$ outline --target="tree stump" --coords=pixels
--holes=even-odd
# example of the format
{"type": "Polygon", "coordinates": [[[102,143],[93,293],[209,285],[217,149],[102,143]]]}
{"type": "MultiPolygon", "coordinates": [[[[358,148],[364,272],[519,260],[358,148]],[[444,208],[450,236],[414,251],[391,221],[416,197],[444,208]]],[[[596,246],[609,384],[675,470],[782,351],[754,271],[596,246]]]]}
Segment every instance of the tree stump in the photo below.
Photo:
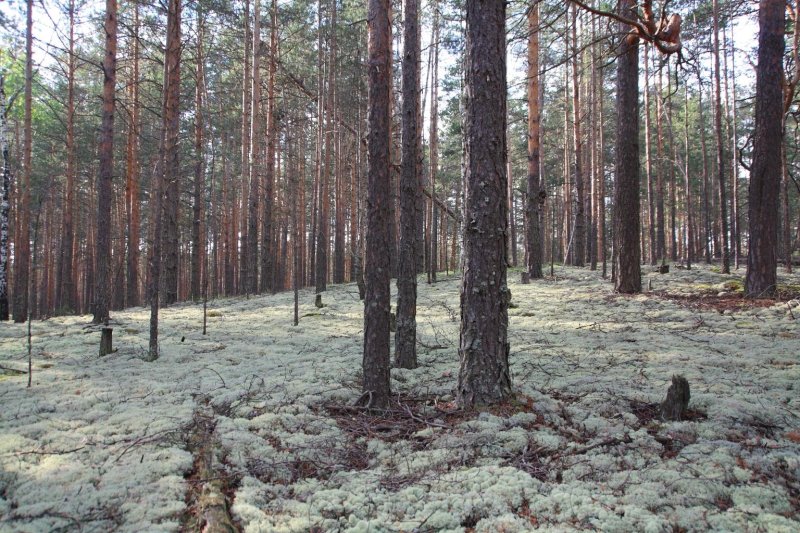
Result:
{"type": "Polygon", "coordinates": [[[322,301],[322,294],[318,292],[315,296],[315,307],[319,308],[323,308],[324,306],[323,302],[322,301]]]}
{"type": "Polygon", "coordinates": [[[113,328],[107,327],[103,327],[101,330],[101,336],[99,352],[99,356],[102,357],[112,352],[112,336],[113,328]]]}
{"type": "Polygon", "coordinates": [[[663,264],[658,267],[658,273],[661,274],[665,274],[669,273],[670,269],[670,268],[669,264],[663,264]]]}
{"type": "Polygon", "coordinates": [[[528,272],[522,272],[521,275],[521,283],[524,284],[529,284],[530,282],[530,273],[528,272]]]}
{"type": "Polygon", "coordinates": [[[662,420],[680,421],[685,417],[690,399],[690,389],[689,384],[685,377],[678,375],[673,375],[671,384],[667,392],[667,396],[660,406],[660,412],[662,420]]]}

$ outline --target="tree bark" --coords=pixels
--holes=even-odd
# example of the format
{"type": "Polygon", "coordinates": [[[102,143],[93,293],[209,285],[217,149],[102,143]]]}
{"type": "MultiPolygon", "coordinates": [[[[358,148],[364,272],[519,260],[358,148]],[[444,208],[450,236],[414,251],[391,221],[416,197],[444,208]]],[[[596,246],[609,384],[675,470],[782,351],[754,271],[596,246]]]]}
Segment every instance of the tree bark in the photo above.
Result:
{"type": "Polygon", "coordinates": [[[75,119],[75,80],[76,64],[74,28],[75,22],[75,9],[74,0],[70,0],[69,7],[69,49],[67,61],[67,102],[66,125],[66,154],[67,162],[65,192],[62,223],[63,229],[56,277],[55,298],[54,306],[57,313],[76,311],[76,303],[77,299],[73,266],[74,259],[73,252],[75,241],[74,221],[75,217],[75,187],[76,167],[74,123],[75,119]]]}
{"type": "Polygon", "coordinates": [[[652,167],[651,142],[650,95],[650,76],[649,47],[643,47],[644,59],[644,108],[645,170],[645,177],[647,189],[648,217],[649,253],[649,263],[654,266],[657,262],[658,251],[656,245],[656,223],[655,194],[652,167]]]}
{"type": "Polygon", "coordinates": [[[719,0],[713,0],[712,4],[713,24],[713,44],[714,80],[714,121],[718,186],[720,235],[722,260],[722,273],[730,273],[730,269],[727,208],[727,201],[724,152],[724,143],[722,129],[722,108],[720,54],[719,33],[719,0]]]}
{"type": "MultiPolygon", "coordinates": [[[[325,93],[322,74],[318,76],[319,90],[319,127],[322,128],[321,140],[324,144],[324,151],[321,145],[319,151],[321,160],[319,174],[316,245],[316,253],[315,288],[317,294],[326,291],[329,264],[329,209],[330,205],[329,192],[329,185],[331,154],[331,121],[330,117],[333,112],[332,104],[332,96],[330,84],[333,79],[332,64],[327,66],[329,70],[328,89],[325,93]]],[[[321,69],[322,61],[322,42],[321,38],[322,30],[320,26],[320,40],[319,63],[321,69]]],[[[318,8],[321,10],[321,1],[318,8]]]]}
{"type": "Polygon", "coordinates": [[[9,191],[11,179],[11,172],[9,155],[6,98],[4,85],[5,81],[4,75],[0,73],[0,150],[2,154],[2,180],[0,192],[0,321],[7,321],[9,317],[8,283],[9,247],[9,213],[10,209],[9,198],[9,191]]]}
{"type": "Polygon", "coordinates": [[[573,183],[575,194],[573,232],[571,236],[573,243],[571,254],[572,254],[572,266],[584,266],[586,234],[585,221],[584,182],[582,145],[581,110],[579,75],[579,56],[577,30],[578,17],[577,8],[573,3],[571,7],[572,11],[571,38],[572,43],[572,88],[573,122],[572,126],[573,140],[574,175],[573,183]]]}
{"type": "Polygon", "coordinates": [[[402,368],[417,368],[416,339],[417,257],[416,251],[417,223],[417,193],[420,177],[419,159],[420,113],[420,59],[419,0],[404,0],[404,51],[402,65],[402,107],[402,162],[399,205],[400,209],[400,223],[397,292],[397,324],[395,336],[395,366],[402,368]]]}
{"type": "Polygon", "coordinates": [[[464,238],[464,264],[461,289],[460,364],[457,398],[461,407],[472,408],[504,401],[512,395],[509,366],[508,305],[510,298],[506,277],[507,184],[506,167],[507,150],[506,139],[506,79],[505,2],[466,1],[466,77],[467,98],[465,135],[467,157],[464,238]]]}
{"type": "Polygon", "coordinates": [[[390,330],[390,226],[392,222],[390,211],[390,153],[392,52],[391,19],[391,4],[389,0],[369,0],[368,9],[369,124],[368,145],[369,156],[365,280],[366,285],[364,323],[363,390],[369,397],[368,407],[381,409],[388,406],[390,395],[390,330]]]}
{"type": "Polygon", "coordinates": [[[691,268],[692,263],[695,262],[693,240],[695,225],[693,217],[692,194],[689,170],[690,151],[689,136],[689,95],[688,82],[684,87],[685,91],[684,106],[684,158],[684,177],[685,199],[684,207],[686,218],[685,241],[685,257],[687,270],[691,268]]]}
{"type": "Polygon", "coordinates": [[[274,183],[275,177],[275,159],[277,136],[277,126],[275,106],[275,81],[277,65],[278,41],[278,10],[277,1],[273,0],[271,9],[270,60],[268,74],[267,111],[267,145],[264,194],[264,209],[262,227],[262,247],[260,292],[274,291],[274,266],[272,246],[273,224],[274,215],[273,210],[274,183]]]}
{"type": "Polygon", "coordinates": [[[198,302],[202,295],[201,279],[204,262],[204,253],[206,246],[205,233],[203,229],[203,214],[205,183],[205,159],[203,145],[203,106],[204,72],[203,42],[204,32],[204,24],[199,6],[198,5],[197,24],[195,98],[195,113],[194,136],[195,160],[193,198],[192,237],[191,258],[191,299],[198,302]]]}
{"type": "Polygon", "coordinates": [[[251,111],[249,158],[249,189],[247,223],[246,252],[246,259],[245,264],[247,269],[243,279],[245,284],[244,291],[248,294],[256,294],[258,290],[258,274],[259,256],[258,252],[259,238],[259,212],[261,189],[261,173],[263,161],[262,146],[262,118],[259,112],[261,105],[261,78],[260,74],[261,52],[260,0],[255,0],[253,10],[254,19],[252,40],[251,111]]]}
{"type": "Polygon", "coordinates": [[[541,279],[543,275],[542,268],[541,215],[543,203],[546,193],[541,189],[540,176],[540,119],[539,96],[540,85],[539,72],[539,30],[540,4],[536,3],[530,7],[527,15],[528,19],[527,65],[527,136],[527,165],[525,225],[526,235],[526,249],[527,271],[531,279],[541,279]]]}
{"type": "Polygon", "coordinates": [[[749,213],[750,229],[748,263],[745,281],[745,294],[750,297],[773,296],[776,290],[777,267],[778,194],[781,176],[782,117],[783,113],[781,87],[783,76],[784,30],[785,20],[784,16],[785,2],[778,0],[761,0],[759,6],[759,40],[755,106],[755,124],[754,147],[749,190],[749,213]]]}
{"type": "Polygon", "coordinates": [[[436,283],[439,266],[438,255],[438,238],[439,216],[436,193],[436,182],[438,166],[438,63],[439,49],[438,45],[439,35],[438,6],[434,10],[433,29],[434,34],[433,51],[430,120],[430,132],[429,136],[430,148],[430,183],[431,203],[429,273],[429,279],[430,283],[436,283]]]}
{"type": "Polygon", "coordinates": [[[113,200],[112,180],[113,174],[113,147],[115,100],[117,33],[117,0],[106,0],[106,13],[104,26],[105,34],[105,54],[103,64],[104,78],[103,91],[102,119],[100,136],[98,182],[98,204],[97,227],[95,251],[96,255],[95,299],[93,313],[93,323],[99,324],[108,321],[111,290],[110,279],[111,249],[111,208],[113,200]]]}
{"type": "Polygon", "coordinates": [[[165,142],[164,182],[165,187],[163,260],[164,264],[164,304],[169,305],[175,303],[178,298],[179,254],[179,229],[178,225],[180,198],[180,166],[178,142],[179,136],[179,118],[181,43],[181,0],[169,0],[167,18],[167,40],[165,56],[166,72],[165,85],[165,107],[167,123],[165,142]]]}
{"type": "Polygon", "coordinates": [[[698,125],[700,132],[702,163],[702,178],[703,236],[704,255],[706,264],[711,264],[712,255],[711,246],[712,239],[711,220],[710,189],[710,183],[708,157],[703,110],[702,93],[703,95],[702,80],[698,69],[698,125]]]}
{"type": "MultiPolygon", "coordinates": [[[[615,291],[622,293],[641,293],[640,237],[639,164],[639,110],[638,77],[638,38],[632,33],[628,33],[622,39],[617,60],[617,109],[616,182],[614,190],[614,235],[616,246],[616,272],[615,291]]],[[[620,4],[620,14],[625,17],[635,7],[634,0],[623,0],[620,4]]],[[[620,33],[626,33],[628,26],[620,23],[620,33]]]]}
{"type": "Polygon", "coordinates": [[[128,130],[126,152],[126,204],[128,213],[128,234],[126,300],[127,306],[135,306],[141,304],[140,289],[140,222],[139,179],[140,173],[139,156],[140,112],[139,89],[139,64],[140,60],[139,37],[139,3],[134,3],[134,16],[132,49],[133,72],[130,80],[129,95],[131,102],[131,115],[128,130]]]}
{"type": "MultiPolygon", "coordinates": [[[[252,33],[250,27],[250,0],[245,0],[244,5],[243,23],[244,27],[244,54],[242,96],[241,149],[241,193],[240,198],[234,197],[234,202],[242,202],[245,206],[249,200],[249,186],[251,170],[250,165],[252,115],[257,112],[252,106],[252,64],[258,59],[251,57],[252,47],[252,33]]],[[[231,267],[238,285],[234,288],[236,282],[232,283],[229,294],[246,292],[246,279],[248,275],[247,226],[244,222],[244,215],[246,211],[241,210],[238,214],[234,213],[235,221],[232,222],[232,230],[235,241],[231,243],[231,267]],[[237,255],[236,241],[240,241],[241,245],[237,255]],[[236,259],[238,255],[238,278],[236,274],[237,268],[236,259]],[[237,226],[237,222],[241,229],[241,236],[237,226]]]]}
{"type": "Polygon", "coordinates": [[[27,0],[26,35],[26,54],[24,100],[23,151],[23,170],[20,182],[16,188],[17,192],[20,197],[18,215],[16,219],[18,223],[18,236],[15,240],[15,248],[13,307],[12,313],[14,322],[21,323],[27,320],[29,308],[29,292],[28,288],[30,264],[30,194],[31,172],[32,132],[32,83],[33,79],[32,64],[33,0],[27,0]]]}
{"type": "MultiPolygon", "coordinates": [[[[665,195],[664,172],[663,120],[664,116],[662,76],[660,68],[656,80],[656,163],[655,167],[656,175],[656,260],[666,261],[666,241],[665,218],[665,195]]],[[[655,56],[653,59],[655,64],[655,56]]]]}

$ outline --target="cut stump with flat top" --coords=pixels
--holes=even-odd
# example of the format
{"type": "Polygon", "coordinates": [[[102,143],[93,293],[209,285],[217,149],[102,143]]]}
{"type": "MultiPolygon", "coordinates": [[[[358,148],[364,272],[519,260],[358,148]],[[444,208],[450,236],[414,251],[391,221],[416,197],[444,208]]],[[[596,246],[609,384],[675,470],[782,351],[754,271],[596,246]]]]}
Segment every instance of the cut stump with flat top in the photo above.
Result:
{"type": "Polygon", "coordinates": [[[102,357],[113,352],[112,343],[112,338],[113,328],[107,327],[103,327],[101,330],[101,336],[99,352],[99,356],[102,357]]]}
{"type": "Polygon", "coordinates": [[[684,419],[687,411],[690,398],[690,389],[689,384],[685,377],[678,375],[673,375],[671,384],[667,392],[667,396],[660,406],[660,413],[663,420],[679,421],[684,419]]]}

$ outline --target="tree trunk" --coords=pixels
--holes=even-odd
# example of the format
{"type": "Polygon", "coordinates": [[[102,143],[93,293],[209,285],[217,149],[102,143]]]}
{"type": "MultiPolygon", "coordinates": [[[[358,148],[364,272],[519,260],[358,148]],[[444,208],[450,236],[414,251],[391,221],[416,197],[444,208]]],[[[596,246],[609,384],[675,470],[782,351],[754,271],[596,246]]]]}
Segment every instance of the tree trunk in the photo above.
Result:
{"type": "Polygon", "coordinates": [[[511,165],[510,157],[507,157],[507,194],[508,216],[508,240],[507,247],[509,255],[507,259],[511,266],[517,267],[516,235],[515,212],[515,202],[513,176],[511,165]]]}
{"type": "MultiPolygon", "coordinates": [[[[317,294],[327,291],[328,285],[328,250],[330,243],[328,236],[328,217],[330,205],[329,190],[328,184],[330,177],[331,147],[331,137],[330,130],[331,124],[330,115],[333,111],[331,104],[332,98],[330,82],[333,78],[333,74],[329,72],[328,89],[326,93],[321,72],[322,66],[322,18],[320,18],[319,57],[319,66],[320,72],[318,76],[319,90],[319,111],[320,142],[324,142],[324,153],[322,144],[318,149],[320,160],[319,183],[317,203],[317,225],[314,282],[317,294]],[[327,99],[329,105],[324,105],[327,99]]],[[[322,10],[322,3],[319,2],[318,9],[322,10]]],[[[329,70],[333,65],[328,65],[329,70]]]]}
{"type": "Polygon", "coordinates": [[[539,3],[528,10],[528,176],[526,186],[527,195],[525,209],[526,232],[525,239],[527,263],[526,267],[532,279],[540,279],[545,276],[542,273],[542,264],[541,213],[546,193],[541,189],[539,142],[540,117],[539,104],[539,3]]]}
{"type": "MultiPolygon", "coordinates": [[[[782,219],[781,228],[781,234],[782,246],[784,254],[784,264],[786,272],[790,274],[793,270],[792,259],[792,253],[793,249],[791,237],[791,214],[789,200],[789,182],[790,178],[789,174],[787,156],[787,148],[785,134],[785,123],[782,132],[782,148],[781,152],[782,168],[781,191],[780,190],[782,219]]],[[[797,227],[800,231],[800,226],[797,227]]]]}
{"type": "Polygon", "coordinates": [[[716,158],[718,177],[719,218],[722,261],[722,273],[729,274],[730,270],[727,210],[727,199],[725,173],[724,148],[724,143],[722,129],[722,106],[719,31],[719,0],[713,0],[712,4],[713,20],[713,49],[714,75],[714,109],[716,153],[716,158]]]}
{"type": "Polygon", "coordinates": [[[139,3],[134,4],[133,46],[133,71],[130,82],[129,94],[131,101],[131,114],[126,147],[126,184],[128,219],[127,292],[126,303],[129,307],[141,304],[140,289],[140,222],[139,179],[140,170],[139,161],[140,106],[139,97],[139,62],[140,58],[139,41],[139,3]]]}
{"type": "MultiPolygon", "coordinates": [[[[251,57],[252,47],[252,35],[250,27],[250,0],[244,0],[244,56],[242,94],[241,153],[241,193],[239,197],[234,196],[234,200],[237,204],[240,200],[244,205],[249,205],[249,185],[251,173],[250,165],[252,116],[257,112],[252,106],[252,63],[256,62],[257,58],[251,57]]],[[[249,270],[247,247],[248,243],[247,234],[247,226],[244,222],[245,210],[241,210],[238,215],[234,214],[236,220],[232,224],[233,235],[236,240],[231,243],[232,268],[235,277],[237,250],[236,241],[240,241],[238,256],[238,285],[235,290],[231,283],[231,292],[241,293],[247,290],[246,280],[249,270]],[[241,235],[237,227],[237,222],[241,230],[241,235]]]]}
{"type": "Polygon", "coordinates": [[[691,269],[691,266],[695,259],[694,254],[693,238],[694,234],[694,227],[691,186],[689,170],[690,151],[689,136],[689,95],[688,82],[684,87],[685,91],[684,108],[685,115],[684,116],[684,174],[685,202],[684,207],[686,218],[685,241],[685,251],[686,265],[687,269],[691,269]]]}
{"type": "Polygon", "coordinates": [[[369,0],[368,6],[369,36],[368,43],[369,63],[369,125],[368,144],[369,158],[365,279],[366,287],[364,321],[363,390],[369,397],[368,407],[382,409],[388,406],[390,395],[390,244],[389,240],[392,221],[390,210],[390,149],[392,53],[391,20],[391,4],[389,0],[369,0]]]}
{"type": "Polygon", "coordinates": [[[16,188],[17,193],[20,197],[18,215],[16,219],[18,223],[18,237],[15,241],[14,288],[13,308],[12,313],[14,322],[21,323],[28,319],[29,303],[28,287],[30,264],[30,197],[31,175],[32,127],[32,83],[33,79],[32,64],[32,34],[33,0],[27,0],[25,85],[24,92],[23,167],[22,178],[16,188]]]}
{"type": "Polygon", "coordinates": [[[2,151],[2,180],[0,194],[0,321],[7,321],[9,317],[8,282],[9,234],[9,213],[10,209],[9,198],[9,191],[11,179],[11,171],[9,158],[6,98],[4,84],[4,75],[0,73],[0,151],[2,151]]]}
{"type": "Polygon", "coordinates": [[[710,183],[707,146],[705,132],[705,126],[702,97],[703,92],[702,87],[702,80],[698,69],[698,127],[700,132],[702,163],[702,173],[703,231],[703,244],[705,260],[706,264],[710,264],[712,256],[711,245],[711,220],[710,191],[710,183]]]}
{"type": "Polygon", "coordinates": [[[104,26],[105,34],[105,55],[103,63],[104,75],[102,117],[100,137],[98,178],[98,206],[96,244],[95,248],[96,258],[96,284],[93,314],[93,323],[97,324],[108,321],[111,290],[110,270],[111,262],[111,208],[113,200],[112,180],[113,174],[113,150],[116,67],[117,35],[117,0],[106,0],[106,14],[104,26]]]}
{"type": "Polygon", "coordinates": [[[262,146],[262,118],[259,112],[261,105],[261,82],[260,71],[261,55],[260,0],[255,0],[253,9],[252,62],[251,116],[250,133],[249,162],[250,175],[247,222],[246,253],[246,273],[243,279],[245,284],[244,291],[248,294],[256,294],[258,290],[258,273],[259,257],[258,253],[259,237],[259,212],[261,189],[261,173],[263,161],[262,146]]]}
{"type": "Polygon", "coordinates": [[[179,135],[179,117],[181,42],[181,0],[169,0],[168,4],[167,39],[165,59],[166,69],[165,90],[167,121],[167,128],[165,142],[165,152],[164,179],[165,189],[163,263],[164,261],[164,304],[169,305],[175,303],[178,298],[179,254],[179,228],[178,224],[180,199],[180,167],[178,143],[179,135]]]}
{"type": "Polygon", "coordinates": [[[677,148],[674,138],[674,133],[672,125],[672,97],[673,91],[671,85],[671,79],[669,65],[667,63],[667,93],[665,97],[665,115],[666,119],[667,133],[672,153],[672,157],[668,167],[669,169],[668,175],[669,183],[670,209],[670,259],[674,262],[678,262],[677,237],[677,187],[675,171],[675,167],[678,163],[677,148]]]}
{"type": "Polygon", "coordinates": [[[75,241],[74,220],[75,201],[74,197],[76,169],[74,120],[75,116],[75,75],[76,67],[74,21],[75,9],[74,0],[70,0],[69,9],[69,46],[67,72],[66,154],[67,162],[65,192],[65,197],[63,209],[61,244],[56,277],[55,300],[54,306],[57,313],[78,311],[75,306],[77,300],[73,266],[73,253],[75,241]]]}
{"type": "Polygon", "coordinates": [[[656,147],[657,151],[656,158],[656,250],[657,260],[666,261],[666,241],[665,218],[665,197],[664,170],[663,121],[664,115],[662,77],[662,73],[659,68],[656,80],[656,147]]]}
{"type": "Polygon", "coordinates": [[[275,291],[274,281],[274,254],[272,250],[273,220],[274,220],[273,207],[276,144],[277,140],[277,124],[275,108],[275,81],[277,65],[278,41],[278,10],[277,1],[273,0],[271,8],[270,51],[268,78],[267,109],[267,145],[264,194],[264,209],[262,227],[262,247],[260,292],[275,291]]]}
{"type": "Polygon", "coordinates": [[[598,169],[597,167],[598,195],[599,204],[598,211],[598,225],[597,246],[602,264],[602,277],[606,279],[607,273],[606,219],[606,208],[605,201],[606,193],[605,172],[604,143],[605,138],[604,117],[604,71],[601,67],[599,74],[599,80],[596,97],[598,101],[598,169]]]}
{"type": "MultiPolygon", "coordinates": [[[[734,268],[738,271],[741,252],[741,235],[739,209],[739,186],[737,152],[736,97],[736,76],[733,50],[731,50],[730,93],[730,105],[729,103],[728,47],[726,43],[725,51],[723,56],[724,60],[723,67],[726,116],[729,131],[730,147],[730,156],[732,191],[731,212],[731,230],[732,236],[731,249],[734,259],[734,268]]],[[[723,30],[723,41],[727,43],[726,32],[723,30]]]]}
{"type": "Polygon", "coordinates": [[[650,73],[649,50],[648,46],[643,46],[644,62],[644,132],[645,148],[645,176],[647,191],[648,215],[649,255],[649,263],[654,266],[657,262],[658,251],[656,245],[656,222],[655,195],[652,165],[651,145],[650,92],[650,73]]]}
{"type": "Polygon", "coordinates": [[[395,366],[402,368],[417,368],[416,347],[416,330],[417,260],[416,247],[417,225],[417,191],[420,179],[419,157],[420,115],[420,35],[418,21],[419,0],[404,0],[404,50],[402,66],[402,90],[403,94],[402,125],[402,162],[399,205],[400,209],[400,223],[397,292],[397,325],[395,337],[395,366]]]}
{"type": "Polygon", "coordinates": [[[464,265],[461,290],[460,365],[457,395],[460,406],[472,408],[504,401],[512,395],[509,366],[508,311],[510,293],[506,284],[506,234],[507,218],[506,191],[507,184],[506,167],[507,150],[506,139],[506,77],[505,2],[466,1],[466,75],[467,99],[465,136],[467,145],[467,162],[464,240],[464,265]]]}
{"type": "Polygon", "coordinates": [[[755,126],[754,147],[749,190],[749,212],[750,230],[748,262],[745,284],[745,295],[752,297],[772,296],[776,292],[777,267],[778,194],[781,176],[782,119],[783,115],[781,85],[783,70],[785,3],[779,0],[761,0],[759,7],[759,40],[755,106],[755,126]]]}
{"type": "Polygon", "coordinates": [[[433,31],[434,31],[432,75],[430,118],[430,172],[431,201],[430,240],[429,281],[436,284],[437,272],[439,268],[438,255],[438,237],[439,215],[436,203],[436,182],[438,167],[438,64],[439,49],[438,44],[439,38],[438,5],[434,9],[433,31]]]}
{"type": "Polygon", "coordinates": [[[585,213],[584,182],[582,148],[581,109],[579,75],[579,54],[577,32],[577,7],[572,3],[572,22],[571,26],[572,42],[572,59],[571,64],[572,68],[573,142],[574,172],[575,207],[572,238],[573,243],[572,250],[572,265],[583,267],[585,260],[585,213]]]}
{"type": "MultiPolygon", "coordinates": [[[[616,245],[616,273],[615,290],[621,293],[641,293],[640,237],[639,164],[639,115],[638,80],[638,38],[632,33],[628,33],[621,41],[620,49],[617,59],[617,112],[616,181],[614,191],[614,237],[616,245]]],[[[619,4],[622,16],[628,16],[635,5],[634,0],[624,0],[619,4]]],[[[620,33],[625,33],[629,29],[626,25],[620,24],[620,33]]]]}
{"type": "Polygon", "coordinates": [[[201,281],[204,261],[204,252],[206,245],[205,233],[203,229],[203,220],[204,188],[205,176],[204,169],[205,165],[203,145],[203,101],[204,73],[203,44],[204,24],[202,18],[202,14],[198,9],[196,53],[195,106],[194,140],[195,156],[193,202],[192,237],[191,258],[191,299],[198,302],[202,295],[201,281]]]}

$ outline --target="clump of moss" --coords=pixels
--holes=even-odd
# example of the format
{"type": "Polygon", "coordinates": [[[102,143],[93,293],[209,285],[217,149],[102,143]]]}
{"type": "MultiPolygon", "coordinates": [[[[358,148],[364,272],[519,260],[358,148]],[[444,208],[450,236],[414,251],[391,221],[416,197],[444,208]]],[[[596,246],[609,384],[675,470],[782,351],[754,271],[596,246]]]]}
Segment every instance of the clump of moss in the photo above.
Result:
{"type": "Polygon", "coordinates": [[[738,279],[732,279],[722,283],[722,289],[728,292],[744,292],[744,284],[742,280],[738,279]]]}

